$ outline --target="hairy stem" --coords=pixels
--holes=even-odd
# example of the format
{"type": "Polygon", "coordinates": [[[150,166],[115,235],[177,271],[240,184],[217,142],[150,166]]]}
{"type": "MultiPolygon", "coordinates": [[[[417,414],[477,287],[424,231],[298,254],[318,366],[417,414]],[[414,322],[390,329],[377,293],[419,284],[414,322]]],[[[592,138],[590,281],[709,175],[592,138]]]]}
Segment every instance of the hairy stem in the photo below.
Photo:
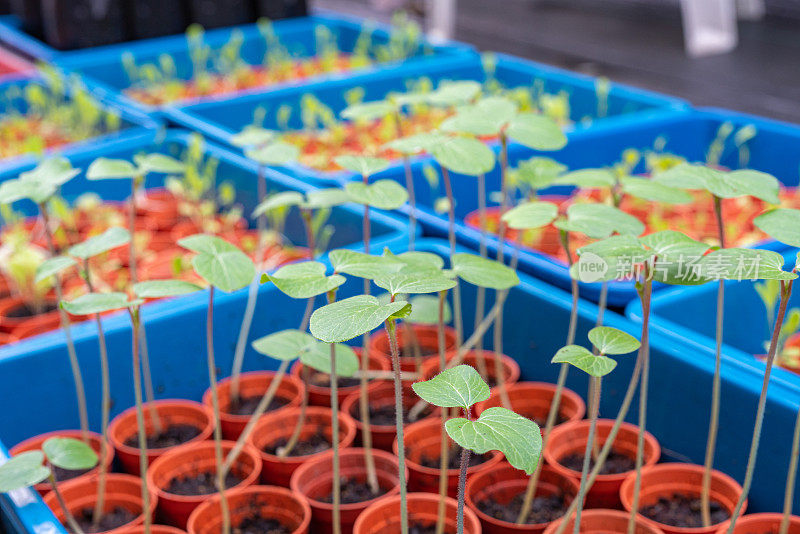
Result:
{"type": "Polygon", "coordinates": [[[73,534],[84,534],[84,532],[67,506],[62,494],[58,487],[58,484],[51,469],[51,471],[48,477],[48,481],[60,507],[64,514],[65,520],[73,534]]]}
{"type": "Polygon", "coordinates": [[[787,534],[789,528],[794,498],[793,499],[798,464],[798,460],[800,456],[800,409],[798,409],[793,436],[792,447],[787,475],[782,515],[779,534],[787,534]]]}
{"type": "MultiPolygon", "coordinates": [[[[456,252],[454,197],[449,171],[442,166],[442,172],[448,203],[448,238],[450,247],[451,263],[452,266],[452,257],[456,252]]],[[[463,340],[463,325],[461,305],[460,281],[456,277],[456,284],[453,289],[453,309],[454,325],[456,332],[456,347],[460,347],[463,340]]]]}
{"type": "MultiPolygon", "coordinates": [[[[332,434],[333,464],[332,511],[333,534],[341,534],[341,519],[340,515],[341,497],[340,463],[339,454],[339,413],[338,390],[336,367],[336,347],[335,343],[330,343],[330,372],[331,402],[332,420],[331,418],[332,434]]],[[[328,304],[334,302],[336,289],[328,293],[328,304]]]]}
{"type": "Polygon", "coordinates": [[[137,432],[139,451],[140,477],[142,485],[141,492],[143,504],[144,526],[145,534],[150,534],[152,519],[150,512],[150,497],[147,479],[148,462],[147,451],[147,437],[142,396],[141,371],[139,357],[139,331],[140,327],[139,306],[129,310],[133,330],[132,335],[132,368],[134,393],[136,408],[137,432]]]}
{"type": "Polygon", "coordinates": [[[98,331],[98,342],[100,351],[102,403],[101,414],[101,428],[102,440],[98,478],[98,493],[93,515],[93,525],[97,527],[103,515],[107,469],[108,447],[107,439],[110,408],[110,382],[106,341],[101,319],[99,314],[95,314],[95,319],[98,331]]]}
{"type": "MultiPolygon", "coordinates": [[[[441,412],[440,446],[439,483],[438,489],[439,497],[437,512],[436,534],[443,534],[446,524],[446,501],[448,485],[448,477],[449,455],[450,450],[448,436],[446,432],[445,426],[448,410],[442,407],[441,412]]],[[[438,322],[437,327],[438,353],[440,369],[445,369],[446,365],[446,360],[445,353],[446,345],[444,323],[444,308],[447,291],[439,291],[438,302],[438,322]]]]}
{"type": "Polygon", "coordinates": [[[596,377],[591,377],[590,380],[593,384],[592,390],[593,394],[593,398],[591,403],[592,409],[590,413],[590,425],[585,450],[580,483],[578,495],[576,499],[579,503],[576,512],[573,530],[573,534],[578,534],[580,531],[581,514],[587,490],[587,484],[592,453],[593,444],[595,440],[595,436],[598,417],[602,378],[596,377]]]}
{"type": "Polygon", "coordinates": [[[401,534],[408,534],[408,518],[406,476],[405,471],[406,467],[405,456],[404,430],[403,411],[404,407],[403,402],[402,382],[401,382],[399,354],[396,333],[396,325],[395,320],[390,318],[385,323],[386,328],[389,338],[392,357],[392,363],[395,374],[394,383],[396,422],[398,445],[399,471],[399,477],[401,508],[401,534]]]}
{"type": "MultiPolygon", "coordinates": [[[[478,179],[477,192],[478,198],[480,233],[479,250],[480,256],[485,258],[488,254],[486,242],[487,238],[486,192],[485,179],[485,174],[479,174],[478,179]]],[[[478,286],[476,292],[476,299],[474,325],[475,329],[479,325],[483,317],[485,309],[485,304],[486,288],[482,286],[478,286]]],[[[477,369],[482,378],[487,379],[488,377],[485,360],[483,352],[483,340],[481,337],[476,344],[476,357],[477,369]]]]}
{"type": "MultiPolygon", "coordinates": [[[[460,459],[459,475],[457,495],[457,534],[463,534],[464,530],[464,517],[465,495],[465,487],[470,454],[470,448],[462,447],[460,459]]],[[[464,414],[467,419],[472,420],[469,407],[464,409],[464,414]]]]}

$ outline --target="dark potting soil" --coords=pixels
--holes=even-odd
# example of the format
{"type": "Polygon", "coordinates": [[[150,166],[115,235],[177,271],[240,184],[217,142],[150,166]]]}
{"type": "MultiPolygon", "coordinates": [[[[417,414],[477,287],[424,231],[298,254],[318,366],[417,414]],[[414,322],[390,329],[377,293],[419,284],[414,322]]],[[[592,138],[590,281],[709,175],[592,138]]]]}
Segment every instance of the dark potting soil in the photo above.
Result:
{"type": "Polygon", "coordinates": [[[286,527],[276,519],[264,518],[258,515],[252,515],[247,517],[237,526],[232,528],[232,534],[291,534],[293,530],[286,527]]]}
{"type": "MultiPolygon", "coordinates": [[[[325,451],[331,448],[332,443],[322,432],[318,432],[306,439],[299,440],[292,450],[289,456],[305,456],[325,451]]],[[[263,448],[264,452],[275,455],[279,449],[285,446],[288,442],[288,438],[281,438],[271,444],[263,448]]]]}
{"type": "Polygon", "coordinates": [[[6,315],[11,318],[23,318],[32,317],[41,314],[56,310],[57,308],[55,304],[49,303],[44,303],[41,309],[38,311],[26,303],[21,303],[21,304],[12,308],[7,311],[6,315]]]}
{"type": "MultiPolygon", "coordinates": [[[[216,479],[216,473],[212,471],[206,471],[193,476],[177,477],[173,478],[164,490],[165,491],[172,494],[188,496],[213,494],[217,492],[216,479]]],[[[231,472],[227,472],[225,479],[225,488],[231,488],[241,483],[243,478],[231,472]]]]}
{"type": "MultiPolygon", "coordinates": [[[[640,508],[640,513],[646,517],[660,523],[672,526],[689,528],[702,527],[701,499],[697,497],[691,497],[681,494],[674,494],[670,497],[660,497],[656,503],[640,508]]],[[[728,520],[730,516],[727,510],[714,500],[710,501],[711,524],[718,524],[728,520]]]]}
{"type": "MultiPolygon", "coordinates": [[[[458,469],[460,466],[460,460],[462,448],[459,446],[450,449],[448,468],[450,469],[458,469]]],[[[440,460],[440,455],[434,456],[422,456],[419,463],[426,467],[437,469],[439,468],[440,460]]],[[[472,453],[469,455],[468,467],[471,467],[479,465],[487,461],[491,457],[487,454],[479,455],[472,453]]]]}
{"type": "MultiPolygon", "coordinates": [[[[311,384],[319,387],[330,388],[330,375],[328,374],[317,372],[312,374],[309,379],[311,384]]],[[[360,380],[357,378],[338,377],[337,380],[337,387],[342,388],[356,387],[360,384],[360,380]]]]}
{"type": "MultiPolygon", "coordinates": [[[[561,495],[535,497],[526,524],[539,524],[553,521],[563,516],[566,512],[568,506],[561,495]]],[[[477,505],[482,512],[496,519],[512,523],[516,522],[524,501],[524,494],[520,494],[513,497],[511,501],[506,504],[500,503],[491,498],[480,501],[477,505]]]]}
{"type": "MultiPolygon", "coordinates": [[[[199,435],[201,430],[192,425],[184,424],[175,424],[163,429],[161,432],[147,436],[146,442],[148,449],[153,449],[173,447],[185,443],[199,435]]],[[[130,447],[139,448],[138,436],[135,434],[125,441],[125,445],[130,447]]]]}
{"type": "Polygon", "coordinates": [[[61,467],[52,466],[53,473],[56,480],[60,482],[72,479],[84,474],[90,471],[92,469],[78,470],[71,470],[60,468],[61,467]]]}
{"type": "MultiPolygon", "coordinates": [[[[395,415],[395,408],[393,404],[384,406],[369,406],[370,418],[370,424],[380,426],[393,426],[396,424],[395,415]]],[[[404,423],[409,424],[417,421],[429,415],[433,410],[432,406],[428,405],[417,418],[412,421],[409,418],[409,410],[404,410],[404,423]]],[[[360,408],[356,404],[356,417],[361,421],[360,412],[360,408]]]]}
{"type": "MultiPolygon", "coordinates": [[[[255,411],[262,397],[261,395],[257,395],[257,396],[245,397],[232,401],[226,410],[228,414],[237,415],[252,415],[255,411]]],[[[282,397],[275,396],[270,403],[266,411],[272,411],[283,407],[289,404],[290,400],[282,397]]]]}
{"type": "MultiPolygon", "coordinates": [[[[435,523],[427,525],[421,525],[413,522],[409,524],[409,534],[436,534],[436,527],[435,523]]],[[[445,530],[446,534],[452,534],[446,530],[445,530]]]]}
{"type": "MultiPolygon", "coordinates": [[[[545,428],[547,421],[547,417],[542,418],[538,417],[533,417],[527,416],[534,421],[539,427],[543,429],[545,428]]],[[[560,414],[558,414],[556,418],[555,425],[559,425],[568,421],[569,419],[560,414]]],[[[525,416],[526,414],[520,412],[520,414],[525,416]]]]}
{"type": "MultiPolygon", "coordinates": [[[[620,474],[635,470],[635,460],[626,455],[616,452],[612,450],[608,456],[599,474],[620,474]]],[[[581,472],[583,467],[584,453],[576,454],[578,453],[559,458],[558,463],[563,466],[574,471],[581,472]]],[[[589,470],[593,469],[595,464],[593,457],[590,461],[589,470]]]]}
{"type": "MultiPolygon", "coordinates": [[[[96,527],[93,523],[93,508],[86,508],[80,511],[75,518],[84,533],[89,534],[111,530],[122,526],[133,521],[139,515],[121,507],[116,507],[112,510],[104,513],[100,521],[96,527]]],[[[65,524],[67,531],[72,532],[72,530],[65,524]]]]}
{"type": "MultiPolygon", "coordinates": [[[[341,480],[341,504],[347,504],[358,503],[379,497],[388,492],[383,488],[379,487],[377,492],[373,493],[367,482],[343,477],[341,480]]],[[[334,501],[332,493],[318,499],[322,502],[331,503],[334,501]]]]}

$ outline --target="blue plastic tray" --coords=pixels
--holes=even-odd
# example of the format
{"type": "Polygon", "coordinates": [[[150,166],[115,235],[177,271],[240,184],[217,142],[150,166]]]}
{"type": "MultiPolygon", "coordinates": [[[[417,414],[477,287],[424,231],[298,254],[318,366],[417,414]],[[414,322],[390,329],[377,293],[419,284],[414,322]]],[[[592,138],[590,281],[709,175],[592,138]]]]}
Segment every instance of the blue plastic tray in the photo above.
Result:
{"type": "MultiPolygon", "coordinates": [[[[260,91],[256,88],[217,96],[171,103],[166,106],[158,107],[140,103],[124,95],[123,91],[131,85],[121,60],[123,53],[131,53],[138,64],[147,63],[158,63],[159,55],[168,54],[176,64],[177,77],[188,80],[193,72],[186,36],[177,35],[57,54],[52,60],[57,66],[80,73],[86,79],[87,83],[127,106],[148,113],[156,113],[166,107],[185,105],[192,102],[212,100],[227,101],[239,95],[260,91]]],[[[330,30],[337,40],[340,50],[352,51],[363,29],[368,26],[359,19],[337,15],[324,14],[314,16],[283,20],[274,23],[274,31],[283,44],[296,56],[310,56],[316,52],[315,29],[322,25],[330,30]]],[[[320,80],[349,78],[356,72],[368,72],[377,70],[414,69],[435,57],[448,58],[475,53],[470,47],[455,42],[433,46],[423,42],[417,53],[404,62],[379,64],[355,71],[328,74],[273,86],[271,90],[286,86],[297,86],[320,80]]],[[[205,42],[215,50],[228,42],[233,31],[241,31],[244,39],[241,51],[241,58],[250,64],[261,64],[265,50],[265,42],[255,24],[236,27],[211,30],[206,33],[205,42]]],[[[388,27],[377,25],[371,37],[375,43],[386,43],[390,35],[388,27]]]]}
{"type": "MultiPolygon", "coordinates": [[[[657,331],[652,334],[649,430],[659,438],[667,458],[702,461],[704,447],[712,366],[657,331]]],[[[66,358],[58,342],[59,335],[54,333],[26,352],[0,356],[0,398],[4,407],[0,438],[8,446],[42,431],[77,426],[78,421],[70,399],[72,392],[66,358]],[[37,376],[42,380],[21,385],[19,376],[37,376]]],[[[199,399],[208,386],[204,363],[205,347],[203,334],[207,294],[203,292],[174,301],[150,304],[145,310],[153,371],[159,397],[199,399]]],[[[555,381],[559,368],[548,361],[564,343],[570,307],[569,294],[523,274],[520,285],[510,291],[507,306],[504,346],[507,353],[520,363],[523,379],[555,381]]],[[[783,480],[788,465],[788,449],[798,396],[776,384],[769,397],[763,447],[750,501],[750,511],[779,511],[782,500],[783,480]]],[[[741,438],[752,423],[759,384],[755,373],[726,361],[723,366],[725,407],[722,414],[717,467],[741,480],[749,441],[741,438]]],[[[111,359],[114,415],[134,403],[128,370],[130,366],[130,332],[127,318],[113,315],[104,319],[111,359]]],[[[295,327],[305,305],[266,285],[261,287],[252,333],[253,338],[281,329],[295,327]]],[[[220,294],[215,307],[215,345],[219,368],[227,375],[244,305],[242,294],[220,294]]],[[[98,404],[99,388],[96,342],[92,325],[80,324],[74,330],[92,408],[98,404]]],[[[605,379],[601,410],[603,416],[615,415],[633,366],[634,356],[622,356],[616,370],[605,379]]],[[[17,509],[5,498],[11,517],[32,533],[54,521],[53,516],[35,494],[27,494],[33,501],[17,509]]],[[[583,341],[595,321],[596,306],[582,300],[579,306],[578,340],[583,341]]],[[[605,323],[639,336],[639,327],[616,313],[608,312],[605,323]]],[[[448,256],[448,248],[444,241],[428,239],[417,242],[418,249],[448,256]]],[[[273,363],[250,350],[245,363],[248,370],[275,368],[273,363]]],[[[583,395],[588,383],[578,372],[571,370],[567,386],[583,395]]],[[[474,310],[475,290],[463,283],[463,310],[474,310]]],[[[357,280],[349,282],[339,291],[342,298],[361,292],[361,283],[357,280]]],[[[96,429],[99,415],[95,409],[91,419],[96,429]]],[[[635,422],[637,415],[634,408],[628,419],[635,422]]],[[[794,508],[800,510],[800,497],[794,508]]]]}
{"type": "MultiPolygon", "coordinates": [[[[110,111],[119,115],[121,119],[120,130],[108,133],[92,138],[67,144],[51,151],[64,153],[83,148],[90,144],[99,143],[124,135],[141,133],[150,130],[154,130],[161,127],[161,123],[146,115],[106,102],[100,102],[103,109],[110,111]]],[[[9,88],[17,87],[21,89],[30,85],[36,85],[46,88],[46,83],[39,77],[14,76],[5,78],[0,83],[0,95],[5,95],[9,88]]],[[[23,97],[10,100],[0,97],[0,118],[10,111],[24,112],[26,103],[23,97]]],[[[35,155],[21,155],[4,159],[0,158],[0,171],[16,166],[30,163],[39,158],[35,155]]]]}
{"type": "MultiPolygon", "coordinates": [[[[259,108],[266,110],[265,127],[278,129],[277,112],[280,106],[291,106],[292,112],[288,126],[292,129],[303,129],[300,110],[302,97],[307,94],[313,95],[338,115],[348,104],[346,97],[348,91],[356,87],[364,88],[364,101],[382,100],[388,93],[407,91],[410,83],[426,78],[437,85],[443,80],[472,80],[483,82],[487,81],[487,73],[479,55],[464,56],[460,61],[438,62],[388,73],[380,72],[357,77],[271,92],[253,94],[227,102],[209,102],[177,107],[167,111],[168,118],[230,145],[231,137],[253,122],[254,115],[259,108]]],[[[574,132],[599,128],[631,125],[686,108],[685,102],[675,98],[619,84],[612,84],[608,98],[607,113],[603,118],[597,118],[598,101],[595,78],[503,54],[497,54],[494,78],[506,88],[530,87],[535,83],[541,84],[544,92],[554,94],[564,91],[570,95],[570,117],[574,124],[570,129],[574,132]]],[[[323,172],[296,165],[286,169],[296,176],[322,182],[344,182],[354,178],[349,172],[323,172]]]]}

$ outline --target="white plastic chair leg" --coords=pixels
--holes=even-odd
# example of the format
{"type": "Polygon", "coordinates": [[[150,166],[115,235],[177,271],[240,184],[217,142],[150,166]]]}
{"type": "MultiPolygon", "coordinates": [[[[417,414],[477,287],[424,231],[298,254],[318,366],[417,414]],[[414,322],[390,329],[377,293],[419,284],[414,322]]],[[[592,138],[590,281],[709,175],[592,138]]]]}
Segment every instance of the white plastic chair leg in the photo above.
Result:
{"type": "Polygon", "coordinates": [[[702,56],[725,53],[735,49],[738,39],[735,0],[681,0],[683,19],[684,37],[686,52],[691,56],[702,56]]]}

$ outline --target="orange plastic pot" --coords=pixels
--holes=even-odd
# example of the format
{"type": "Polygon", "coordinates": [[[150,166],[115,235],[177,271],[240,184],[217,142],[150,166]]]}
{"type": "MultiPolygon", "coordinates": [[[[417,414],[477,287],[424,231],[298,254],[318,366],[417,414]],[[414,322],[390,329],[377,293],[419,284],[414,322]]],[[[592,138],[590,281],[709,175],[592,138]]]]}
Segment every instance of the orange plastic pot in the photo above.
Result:
{"type": "MultiPolygon", "coordinates": [[[[232,526],[235,532],[241,522],[257,513],[259,517],[276,519],[294,534],[308,534],[311,517],[311,509],[303,497],[288,489],[274,486],[256,486],[233,489],[226,493],[232,526]]],[[[222,530],[222,521],[220,497],[217,495],[200,505],[190,516],[187,529],[189,534],[220,534],[222,530]]]]}
{"type": "MultiPolygon", "coordinates": [[[[587,442],[590,423],[589,419],[564,424],[553,430],[543,453],[545,461],[555,470],[580,482],[581,472],[569,469],[560,464],[559,460],[573,454],[584,455],[587,442]]],[[[630,472],[616,474],[599,474],[586,497],[586,508],[621,509],[619,492],[622,484],[630,472]]],[[[622,423],[611,450],[635,459],[637,449],[638,427],[628,423],[622,423]]],[[[644,466],[656,465],[660,457],[660,445],[653,435],[645,431],[644,442],[644,466]]],[[[597,421],[596,435],[598,447],[603,445],[613,426],[613,420],[601,419],[597,421]]]]}
{"type": "MultiPolygon", "coordinates": [[[[154,524],[150,526],[150,534],[187,534],[184,530],[179,529],[175,527],[164,525],[158,525],[154,524]]],[[[124,530],[124,534],[146,534],[145,531],[144,525],[138,525],[124,530]]]]}
{"type": "MultiPolygon", "coordinates": [[[[222,433],[225,439],[234,440],[238,439],[251,417],[250,415],[239,415],[230,413],[231,401],[231,379],[227,378],[217,383],[222,433]]],[[[276,373],[269,371],[256,371],[256,372],[241,373],[239,389],[241,397],[261,397],[267,390],[276,373]]],[[[274,397],[286,400],[287,404],[278,409],[268,413],[275,413],[299,406],[302,398],[304,385],[300,380],[290,374],[284,374],[274,397]]],[[[203,394],[203,404],[210,408],[212,404],[210,388],[203,394]]]]}
{"type": "MultiPolygon", "coordinates": [[[[781,523],[783,516],[779,513],[758,513],[754,514],[744,515],[738,518],[734,527],[733,534],[773,534],[779,532],[781,523]]],[[[790,516],[788,534],[800,534],[800,517],[792,515],[790,516]]],[[[717,531],[717,534],[726,534],[729,525],[727,523],[717,531]]]]}
{"type": "MultiPolygon", "coordinates": [[[[106,475],[103,510],[109,512],[122,507],[137,516],[133,520],[125,525],[104,532],[108,534],[122,534],[132,527],[139,525],[144,522],[142,492],[142,483],[140,478],[125,474],[113,474],[106,475]]],[[[84,510],[93,508],[97,500],[97,495],[99,476],[93,476],[88,478],[76,479],[59,484],[59,490],[63,497],[67,509],[74,515],[80,515],[84,510]]],[[[49,506],[60,523],[65,524],[65,515],[54,493],[50,492],[44,498],[45,505],[49,506]]],[[[149,512],[152,516],[157,504],[157,496],[151,490],[149,512]]]]}
{"type": "Polygon", "coordinates": [[[141,192],[136,199],[137,216],[146,219],[156,228],[160,230],[167,230],[174,226],[180,217],[179,212],[178,200],[169,190],[162,188],[151,188],[141,192]]]}
{"type": "MultiPolygon", "coordinates": [[[[437,459],[437,464],[440,456],[441,438],[441,421],[437,418],[432,418],[409,425],[404,430],[404,436],[406,451],[406,463],[410,473],[408,484],[410,491],[427,492],[438,494],[438,488],[440,473],[439,468],[427,467],[421,463],[421,459],[426,456],[437,459]]],[[[485,462],[467,468],[468,478],[483,471],[496,469],[504,457],[499,451],[490,451],[485,462]]],[[[448,495],[454,498],[457,494],[459,468],[454,468],[447,471],[448,485],[448,495]]],[[[395,440],[393,450],[396,455],[399,451],[399,442],[395,440]]],[[[448,438],[449,443],[453,445],[453,441],[448,438]]]]}
{"type": "MultiPolygon", "coordinates": [[[[213,496],[213,494],[201,495],[181,495],[170,493],[166,490],[174,478],[196,475],[203,472],[216,472],[215,445],[213,441],[202,441],[177,447],[163,454],[153,462],[147,473],[148,483],[159,496],[159,514],[170,525],[185,528],[189,517],[193,510],[213,496]]],[[[261,458],[257,451],[245,445],[230,470],[242,480],[236,487],[247,487],[256,483],[260,474],[262,465],[261,458]]],[[[223,441],[223,456],[227,456],[236,443],[229,441],[223,441]]]]}
{"type": "MultiPolygon", "coordinates": [[[[394,386],[392,382],[379,380],[369,392],[369,405],[374,408],[384,408],[389,407],[394,408],[395,403],[394,386]]],[[[372,442],[374,447],[391,452],[393,444],[396,438],[396,426],[393,421],[391,425],[377,425],[371,422],[372,442]]],[[[360,418],[359,391],[348,396],[341,405],[341,410],[349,415],[354,419],[358,433],[358,442],[363,444],[363,430],[364,426],[360,418]]],[[[403,394],[403,402],[406,410],[410,410],[419,400],[409,385],[404,385],[403,394]]],[[[420,421],[434,417],[439,420],[439,408],[434,407],[418,420],[420,421]]]]}
{"type": "MultiPolygon", "coordinates": [[[[580,532],[583,534],[612,534],[626,532],[629,518],[629,514],[620,510],[600,509],[587,509],[582,511],[581,517],[580,532]]],[[[637,518],[634,532],[637,534],[664,534],[661,530],[654,526],[641,521],[637,518]]],[[[544,531],[544,534],[554,534],[558,529],[562,520],[552,522],[544,531]]],[[[564,532],[572,533],[574,524],[574,516],[570,521],[564,532]]]]}
{"type": "MultiPolygon", "coordinates": [[[[640,508],[654,503],[661,497],[670,497],[676,494],[699,497],[701,494],[703,467],[698,465],[682,463],[666,463],[648,467],[642,470],[641,479],[640,508]]],[[[742,493],[742,488],[734,479],[723,473],[712,469],[710,499],[719,503],[728,513],[732,513],[742,493]]],[[[707,527],[690,528],[676,527],[656,522],[638,512],[637,517],[643,522],[660,529],[666,534],[711,534],[728,525],[727,521],[707,527]]],[[[620,497],[624,508],[629,514],[632,509],[633,494],[635,483],[635,473],[631,473],[625,480],[620,489],[620,497]]],[[[746,501],[741,511],[745,512],[747,505],[746,501]]]]}
{"type": "MultiPolygon", "coordinates": [[[[291,437],[300,416],[300,408],[292,408],[267,414],[257,423],[248,439],[248,444],[259,451],[264,466],[261,479],[264,484],[272,484],[288,487],[292,475],[302,464],[320,457],[327,451],[301,456],[280,457],[275,454],[266,453],[264,449],[281,439],[287,440],[291,437]]],[[[332,438],[332,411],[328,408],[309,406],[306,411],[306,417],[300,433],[300,440],[306,439],[320,431],[330,442],[332,438]]],[[[345,449],[353,444],[356,434],[356,426],[352,418],[340,410],[338,419],[339,425],[339,441],[340,449],[345,449]]]]}
{"type": "MultiPolygon", "coordinates": [[[[152,415],[153,407],[164,430],[172,425],[192,425],[201,432],[195,437],[182,444],[201,441],[209,439],[213,432],[213,413],[204,405],[192,401],[176,399],[156,401],[144,404],[144,417],[146,433],[150,435],[156,431],[152,415]]],[[[137,436],[138,428],[136,407],[132,407],[124,411],[110,422],[108,431],[109,439],[116,451],[116,455],[125,471],[135,475],[140,475],[139,450],[138,446],[130,446],[125,444],[129,439],[137,436]]],[[[148,465],[152,463],[155,459],[174,447],[166,448],[147,448],[148,465]]]]}
{"type": "MultiPolygon", "coordinates": [[[[520,375],[520,368],[516,361],[505,355],[501,355],[504,382],[507,387],[519,381],[520,375]]],[[[498,390],[492,385],[498,383],[495,365],[495,354],[491,351],[483,351],[482,353],[486,366],[486,374],[492,388],[492,397],[498,396],[498,390]]],[[[421,376],[422,380],[428,380],[441,372],[438,358],[431,358],[422,365],[421,376]]],[[[467,352],[463,359],[463,363],[477,369],[478,367],[478,353],[473,350],[467,352]]],[[[446,361],[449,363],[456,355],[456,351],[452,351],[446,354],[446,361]]]]}
{"type": "Polygon", "coordinates": [[[0,346],[9,344],[17,342],[20,338],[14,334],[8,333],[0,332],[0,346]]]}
{"type": "MultiPolygon", "coordinates": [[[[504,462],[494,468],[477,473],[468,478],[465,493],[466,505],[477,515],[485,533],[490,534],[541,533],[550,523],[531,524],[521,525],[495,518],[481,511],[477,504],[490,498],[498,503],[507,504],[518,495],[524,495],[530,478],[523,472],[504,462]]],[[[577,481],[560,473],[548,466],[543,466],[537,488],[536,496],[562,495],[566,505],[570,504],[578,494],[579,486],[577,481]]]]}
{"type": "MultiPolygon", "coordinates": [[[[41,450],[43,443],[48,439],[55,437],[64,437],[78,439],[82,439],[84,434],[79,430],[59,430],[38,435],[21,442],[9,450],[10,455],[15,456],[24,452],[37,450],[41,450]]],[[[100,456],[103,439],[101,435],[93,432],[87,432],[89,443],[93,450],[100,456]]],[[[99,467],[96,467],[86,473],[70,479],[59,482],[59,487],[64,483],[73,480],[90,478],[99,472],[99,467]]],[[[51,488],[49,482],[43,482],[33,487],[43,496],[50,492],[51,488]]],[[[114,449],[111,444],[107,444],[106,468],[110,468],[114,458],[114,449]]]]}
{"type": "MultiPolygon", "coordinates": [[[[434,356],[438,355],[438,325],[423,325],[413,324],[413,331],[416,336],[422,355],[423,362],[434,356]]],[[[410,353],[413,342],[408,323],[402,323],[397,329],[397,341],[401,356],[400,361],[402,370],[406,372],[417,372],[415,357],[402,355],[407,348],[410,353]]],[[[379,354],[391,358],[391,352],[388,335],[385,329],[381,329],[371,335],[369,343],[370,354],[379,354]]],[[[446,350],[449,351],[455,348],[456,332],[452,327],[445,327],[446,350]]]]}
{"type": "MultiPolygon", "coordinates": [[[[305,385],[308,391],[310,405],[327,407],[331,405],[331,395],[329,385],[322,385],[314,384],[313,380],[305,385]]],[[[370,353],[368,363],[369,370],[386,371],[391,370],[391,361],[383,355],[370,353]]],[[[354,386],[342,387],[337,388],[339,403],[341,404],[351,394],[359,391],[359,385],[354,386]]],[[[302,376],[304,367],[298,360],[292,365],[291,374],[299,380],[303,380],[302,376]]],[[[371,391],[381,383],[378,381],[372,381],[367,388],[371,391]]],[[[315,374],[323,374],[310,368],[309,373],[312,377],[315,374]]],[[[361,355],[361,350],[356,347],[355,351],[360,361],[361,355]]],[[[329,383],[329,375],[324,375],[328,381],[329,383]]]]}
{"type": "MultiPolygon", "coordinates": [[[[556,389],[554,384],[539,382],[518,382],[508,387],[508,395],[513,411],[525,417],[541,422],[540,426],[544,431],[544,424],[549,413],[556,389]]],[[[559,405],[559,417],[565,419],[564,423],[581,420],[585,416],[586,407],[584,401],[578,394],[563,387],[559,405]]],[[[489,407],[502,407],[500,395],[495,395],[486,401],[479,403],[475,408],[477,416],[489,407]]]]}
{"type": "MultiPolygon", "coordinates": [[[[332,504],[319,499],[330,496],[333,484],[332,467],[333,453],[329,452],[316,459],[306,462],[293,473],[290,482],[290,488],[308,500],[312,511],[311,529],[313,533],[333,533],[332,504]]],[[[362,511],[382,497],[399,493],[399,461],[397,457],[385,451],[373,449],[373,455],[378,483],[385,492],[382,496],[356,503],[341,504],[340,509],[342,533],[348,534],[352,532],[356,518],[362,511]]],[[[339,461],[341,478],[363,482],[367,481],[365,450],[360,448],[349,448],[341,451],[339,461]]]]}
{"type": "Polygon", "coordinates": [[[58,311],[55,307],[57,303],[55,298],[45,298],[45,304],[54,308],[49,311],[34,315],[28,315],[16,316],[20,310],[26,309],[26,300],[19,296],[11,296],[0,300],[0,331],[12,333],[16,330],[24,326],[29,333],[26,337],[54,330],[60,326],[60,315],[58,311]]]}
{"type": "MultiPolygon", "coordinates": [[[[354,524],[353,534],[397,534],[400,530],[400,495],[380,498],[361,513],[354,524]]],[[[429,527],[436,524],[439,502],[439,495],[427,493],[409,493],[407,497],[409,525],[420,525],[429,527]]],[[[457,501],[452,498],[446,498],[445,532],[455,532],[457,519],[457,501]]],[[[464,534],[481,534],[481,525],[472,510],[464,508],[464,534]]]]}

